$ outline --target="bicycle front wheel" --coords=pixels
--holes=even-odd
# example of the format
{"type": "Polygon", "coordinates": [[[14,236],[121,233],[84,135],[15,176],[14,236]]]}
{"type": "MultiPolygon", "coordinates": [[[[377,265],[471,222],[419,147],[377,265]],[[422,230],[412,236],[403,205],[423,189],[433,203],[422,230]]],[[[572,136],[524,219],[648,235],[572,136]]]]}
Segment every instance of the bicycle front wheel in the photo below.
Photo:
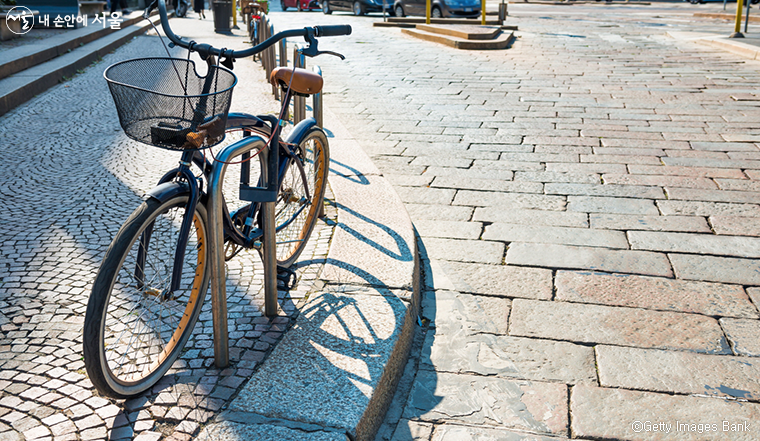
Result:
{"type": "Polygon", "coordinates": [[[208,235],[206,209],[199,203],[194,214],[183,263],[180,289],[171,291],[171,281],[180,227],[186,211],[187,195],[178,195],[165,202],[150,199],[142,204],[128,219],[118,232],[106,254],[94,282],[87,308],[84,326],[84,360],[89,379],[102,394],[116,398],[125,398],[140,394],[158,382],[178,357],[191,334],[201,310],[208,284],[208,235]]]}
{"type": "Polygon", "coordinates": [[[292,265],[303,251],[310,235],[316,223],[326,188],[328,169],[327,159],[328,145],[326,136],[322,130],[316,127],[311,129],[299,144],[296,154],[298,162],[302,165],[303,173],[295,161],[290,163],[283,177],[275,208],[276,242],[277,265],[281,267],[288,267],[292,265]]]}

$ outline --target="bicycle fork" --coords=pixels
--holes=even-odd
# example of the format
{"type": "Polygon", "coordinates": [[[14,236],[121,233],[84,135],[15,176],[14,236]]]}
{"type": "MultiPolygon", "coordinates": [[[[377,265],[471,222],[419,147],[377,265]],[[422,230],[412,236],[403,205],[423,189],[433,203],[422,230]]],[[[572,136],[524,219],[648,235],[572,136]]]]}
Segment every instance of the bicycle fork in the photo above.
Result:
{"type": "MultiPolygon", "coordinates": [[[[170,182],[177,177],[188,184],[188,199],[185,209],[185,214],[179,232],[176,247],[170,287],[168,292],[160,293],[164,300],[169,300],[180,287],[185,252],[195,212],[200,197],[200,193],[195,177],[190,170],[190,164],[194,151],[184,151],[179,167],[167,173],[159,180],[158,185],[170,182]]],[[[152,222],[141,235],[134,277],[140,290],[144,288],[144,272],[146,259],[153,228],[152,222]]]]}

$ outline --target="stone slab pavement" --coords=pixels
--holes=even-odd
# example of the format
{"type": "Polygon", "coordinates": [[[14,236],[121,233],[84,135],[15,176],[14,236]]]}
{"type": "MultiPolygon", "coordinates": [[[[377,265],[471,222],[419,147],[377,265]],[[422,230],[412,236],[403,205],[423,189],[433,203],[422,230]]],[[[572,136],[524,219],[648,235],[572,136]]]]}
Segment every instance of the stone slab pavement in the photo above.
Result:
{"type": "Polygon", "coordinates": [[[760,261],[757,254],[760,211],[760,136],[758,132],[760,64],[724,50],[669,36],[667,32],[725,33],[726,22],[693,17],[694,7],[686,4],[549,6],[512,3],[507,24],[518,26],[516,43],[505,51],[462,51],[408,37],[393,29],[370,26],[382,18],[287,13],[272,15],[276,24],[352,24],[351,38],[322,40],[320,47],[346,54],[346,61],[318,59],[333,72],[326,82],[326,105],[335,111],[399,194],[416,226],[424,279],[423,315],[425,328],[416,339],[417,357],[411,361],[378,440],[671,439],[759,439],[758,358],[760,261]]]}

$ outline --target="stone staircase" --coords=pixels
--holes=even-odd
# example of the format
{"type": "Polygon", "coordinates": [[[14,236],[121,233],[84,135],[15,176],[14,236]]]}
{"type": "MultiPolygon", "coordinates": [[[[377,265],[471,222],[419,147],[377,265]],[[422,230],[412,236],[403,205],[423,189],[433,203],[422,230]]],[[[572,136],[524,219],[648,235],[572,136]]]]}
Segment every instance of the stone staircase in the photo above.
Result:
{"type": "Polygon", "coordinates": [[[447,45],[458,49],[471,50],[507,49],[515,39],[513,31],[517,28],[513,26],[488,26],[465,24],[416,24],[414,28],[402,28],[401,32],[422,39],[447,45]]]}
{"type": "MultiPolygon", "coordinates": [[[[124,17],[119,29],[115,29],[95,23],[90,23],[86,26],[70,30],[60,36],[48,38],[38,41],[31,39],[28,43],[9,48],[0,51],[0,116],[42,92],[70,77],[136,36],[145,32],[151,27],[150,23],[142,18],[142,11],[134,11],[128,16],[124,17]]],[[[154,12],[151,20],[160,26],[158,15],[154,12]]]]}

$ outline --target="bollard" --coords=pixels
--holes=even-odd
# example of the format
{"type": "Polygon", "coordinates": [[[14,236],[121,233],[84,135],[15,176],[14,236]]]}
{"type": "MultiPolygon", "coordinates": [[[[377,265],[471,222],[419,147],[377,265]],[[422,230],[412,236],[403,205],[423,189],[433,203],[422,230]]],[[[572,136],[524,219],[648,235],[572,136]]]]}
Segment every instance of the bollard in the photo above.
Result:
{"type": "MultiPolygon", "coordinates": [[[[737,6],[735,22],[735,27],[734,32],[728,38],[744,38],[744,35],[740,31],[741,25],[742,7],[743,5],[742,0],[737,0],[737,6]]],[[[747,0],[748,2],[751,0],[747,0]]]]}
{"type": "MultiPolygon", "coordinates": [[[[316,121],[318,127],[323,128],[323,111],[322,96],[322,92],[321,92],[312,95],[313,102],[312,103],[312,107],[313,115],[316,121]]],[[[312,70],[321,77],[322,73],[320,66],[314,66],[312,70]]]]}
{"type": "MultiPolygon", "coordinates": [[[[295,95],[293,101],[293,125],[297,124],[301,121],[306,118],[305,111],[305,98],[301,96],[295,95]]],[[[302,48],[297,44],[294,50],[294,68],[305,68],[305,57],[302,53],[302,48]]]]}
{"type": "Polygon", "coordinates": [[[503,1],[499,4],[499,8],[498,15],[500,24],[503,25],[506,18],[508,14],[507,8],[508,4],[503,1]]]}
{"type": "MultiPolygon", "coordinates": [[[[269,60],[269,64],[270,68],[267,77],[267,82],[269,79],[272,71],[277,67],[276,54],[276,49],[274,45],[273,45],[266,49],[266,55],[269,60]]],[[[275,34],[274,26],[268,21],[267,22],[268,34],[269,38],[275,34]]],[[[277,96],[277,87],[272,83],[272,91],[273,95],[277,96]]]]}
{"type": "Polygon", "coordinates": [[[287,42],[285,38],[284,38],[280,40],[279,45],[279,52],[280,56],[279,61],[279,66],[284,67],[286,67],[288,63],[287,50],[287,42]]]}
{"type": "MultiPolygon", "coordinates": [[[[323,128],[323,99],[321,90],[320,92],[312,95],[313,100],[312,107],[313,115],[316,121],[318,127],[323,128]]],[[[319,202],[319,206],[318,217],[322,219],[325,217],[324,199],[319,202]]],[[[314,66],[313,71],[322,77],[322,72],[320,66],[314,66]]],[[[329,154],[329,148],[324,151],[326,157],[326,161],[329,169],[329,163],[330,159],[329,154]]]]}
{"type": "Polygon", "coordinates": [[[744,33],[748,33],[748,24],[750,13],[750,2],[751,1],[747,0],[746,6],[745,19],[744,33]]]}

